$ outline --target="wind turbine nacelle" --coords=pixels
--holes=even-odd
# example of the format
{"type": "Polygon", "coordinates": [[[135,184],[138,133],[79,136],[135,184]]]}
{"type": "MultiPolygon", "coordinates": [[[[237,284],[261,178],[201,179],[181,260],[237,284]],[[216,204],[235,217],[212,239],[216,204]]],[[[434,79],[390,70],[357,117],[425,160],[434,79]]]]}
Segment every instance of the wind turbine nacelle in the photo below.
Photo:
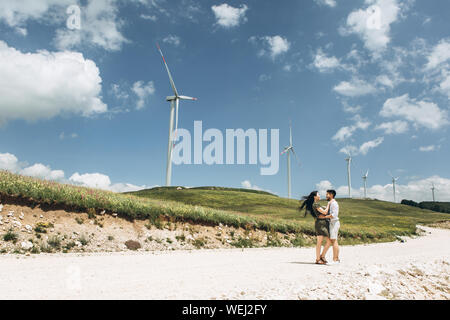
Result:
{"type": "Polygon", "coordinates": [[[173,101],[177,99],[177,97],[175,96],[168,96],[167,98],[166,96],[166,101],[173,101]]]}

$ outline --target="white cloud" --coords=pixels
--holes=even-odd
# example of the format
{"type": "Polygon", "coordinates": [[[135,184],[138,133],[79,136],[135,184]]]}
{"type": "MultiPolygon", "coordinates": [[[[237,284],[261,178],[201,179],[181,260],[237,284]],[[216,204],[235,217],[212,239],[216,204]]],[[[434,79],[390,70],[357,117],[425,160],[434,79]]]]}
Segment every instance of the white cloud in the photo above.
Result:
{"type": "Polygon", "coordinates": [[[418,101],[415,99],[410,99],[408,94],[404,95],[399,97],[389,99],[385,102],[381,111],[380,115],[387,118],[396,117],[412,122],[417,127],[424,127],[430,129],[439,129],[449,124],[447,111],[440,109],[435,103],[426,101],[418,101]]]}
{"type": "Polygon", "coordinates": [[[14,28],[19,33],[25,36],[27,33],[26,25],[28,20],[38,21],[51,18],[54,19],[58,16],[53,13],[57,10],[61,11],[65,13],[65,8],[74,3],[72,0],[19,0],[21,1],[14,0],[12,1],[4,0],[0,2],[0,22],[3,22],[10,27],[14,28]]]}
{"type": "Polygon", "coordinates": [[[53,170],[48,166],[43,165],[44,164],[39,164],[39,163],[23,169],[18,172],[22,175],[29,176],[43,179],[47,180],[58,181],[63,181],[65,176],[65,175],[64,171],[60,170],[53,170]]]}
{"type": "Polygon", "coordinates": [[[366,155],[370,150],[375,148],[382,144],[384,141],[384,137],[380,137],[376,139],[371,141],[369,141],[364,143],[360,146],[359,151],[362,155],[366,155]]]}
{"type": "Polygon", "coordinates": [[[448,60],[450,60],[450,40],[448,39],[442,39],[432,50],[430,54],[427,58],[428,61],[425,67],[428,70],[433,69],[437,67],[448,60]]]}
{"type": "Polygon", "coordinates": [[[170,44],[177,47],[178,46],[180,45],[181,41],[180,37],[179,37],[175,35],[169,35],[163,39],[163,42],[169,44],[170,44]]]}
{"type": "Polygon", "coordinates": [[[431,145],[429,146],[423,146],[419,148],[419,151],[424,152],[432,152],[437,150],[441,147],[435,145],[431,145]]]}
{"type": "Polygon", "coordinates": [[[142,81],[138,81],[133,84],[132,90],[136,95],[138,98],[137,105],[137,109],[139,110],[143,108],[144,108],[146,100],[149,96],[154,94],[155,90],[153,81],[151,81],[146,84],[142,81]]]}
{"type": "Polygon", "coordinates": [[[82,16],[80,30],[71,30],[65,27],[57,31],[55,43],[58,48],[64,50],[79,47],[86,43],[101,47],[106,50],[111,51],[117,51],[121,49],[123,44],[129,42],[122,34],[120,30],[123,23],[118,17],[118,10],[117,5],[120,0],[89,0],[86,6],[81,8],[82,16]]]}
{"type": "Polygon", "coordinates": [[[342,31],[344,35],[347,34],[356,34],[364,41],[365,47],[375,54],[382,52],[387,46],[391,40],[390,35],[391,24],[397,21],[400,15],[401,8],[397,0],[366,0],[365,3],[367,7],[365,8],[356,10],[350,13],[347,19],[346,26],[342,31]]]}
{"type": "MultiPolygon", "coordinates": [[[[432,201],[432,195],[431,188],[433,183],[436,188],[435,193],[437,201],[450,201],[450,180],[439,176],[433,176],[425,179],[415,179],[410,181],[406,184],[401,184],[401,179],[396,186],[397,192],[396,196],[398,201],[405,199],[419,202],[424,201],[432,201]]],[[[370,186],[370,177],[369,180],[369,185],[367,193],[369,198],[377,199],[387,201],[393,201],[393,188],[391,183],[384,185],[376,185],[370,186]]],[[[337,189],[337,196],[346,196],[348,193],[348,186],[342,186],[337,189]]],[[[352,194],[356,197],[363,197],[363,187],[359,189],[353,189],[352,194]]],[[[390,178],[386,176],[386,181],[390,181],[390,178]]]]}
{"type": "Polygon", "coordinates": [[[12,154],[8,153],[3,153],[5,154],[0,153],[0,170],[5,170],[13,172],[18,172],[16,171],[20,170],[20,165],[18,160],[16,156],[12,154]]]}
{"type": "Polygon", "coordinates": [[[289,41],[281,36],[277,35],[273,36],[256,37],[254,36],[250,37],[249,41],[254,44],[258,44],[258,42],[262,42],[263,48],[259,51],[258,55],[260,56],[269,55],[273,59],[277,58],[280,55],[285,53],[289,50],[291,45],[289,41]]]}
{"type": "Polygon", "coordinates": [[[313,65],[318,71],[323,73],[330,72],[341,66],[340,63],[339,59],[335,57],[334,56],[330,57],[325,54],[321,48],[319,48],[316,53],[314,57],[313,65]]]}
{"type": "Polygon", "coordinates": [[[378,130],[383,130],[385,134],[401,134],[407,132],[409,128],[408,122],[399,120],[395,121],[382,123],[375,128],[378,130]]]}
{"type": "Polygon", "coordinates": [[[322,5],[334,8],[337,5],[336,0],[314,0],[318,5],[322,5]]]}
{"type": "Polygon", "coordinates": [[[355,123],[353,125],[349,126],[342,127],[333,137],[332,139],[336,141],[343,142],[350,138],[357,130],[367,130],[371,123],[368,121],[363,119],[359,116],[358,115],[353,118],[353,119],[355,123]]]}
{"type": "Polygon", "coordinates": [[[364,143],[359,147],[357,147],[352,145],[348,145],[340,149],[340,152],[346,154],[350,154],[354,156],[361,154],[363,155],[367,155],[367,154],[370,150],[375,148],[382,144],[384,141],[384,137],[380,137],[378,138],[364,143]]]}
{"type": "Polygon", "coordinates": [[[350,97],[355,97],[362,96],[375,93],[378,90],[374,86],[360,79],[355,78],[350,81],[352,82],[343,81],[334,87],[333,90],[338,93],[345,96],[350,97]]]}
{"type": "Polygon", "coordinates": [[[38,163],[28,167],[25,162],[19,162],[18,158],[14,155],[9,153],[0,154],[0,170],[5,170],[10,172],[32,177],[53,181],[72,184],[86,187],[95,188],[117,192],[128,192],[151,188],[147,186],[138,186],[128,183],[118,183],[112,184],[109,176],[99,173],[90,173],[84,174],[76,173],[66,180],[64,171],[60,170],[53,170],[48,166],[38,163]]]}
{"type": "Polygon", "coordinates": [[[327,190],[329,190],[333,189],[333,186],[331,182],[327,180],[325,180],[316,184],[317,191],[318,191],[322,198],[325,195],[327,190]]]}
{"type": "Polygon", "coordinates": [[[242,23],[248,21],[245,15],[248,8],[245,4],[238,8],[237,7],[233,7],[225,3],[219,5],[213,5],[211,8],[215,16],[217,24],[225,28],[229,28],[238,26],[242,23]]]}
{"type": "Polygon", "coordinates": [[[76,133],[68,134],[67,136],[67,134],[63,132],[59,135],[59,139],[62,140],[64,140],[70,138],[70,139],[74,139],[78,138],[78,134],[76,133]]]}
{"type": "Polygon", "coordinates": [[[23,53],[9,46],[4,42],[0,40],[0,107],[2,111],[0,115],[0,124],[9,120],[21,119],[29,121],[35,121],[41,119],[48,119],[63,114],[80,114],[86,117],[106,112],[108,107],[103,103],[101,95],[101,79],[98,67],[92,60],[85,59],[81,53],[71,52],[56,52],[40,51],[36,53],[23,53]]]}
{"type": "Polygon", "coordinates": [[[381,75],[376,78],[376,80],[377,82],[386,87],[392,88],[396,85],[395,84],[391,78],[386,75],[381,75]]]}
{"type": "Polygon", "coordinates": [[[246,180],[241,182],[241,186],[246,189],[261,191],[263,191],[276,194],[269,190],[265,190],[255,185],[251,185],[253,184],[248,180],[246,180]]]}

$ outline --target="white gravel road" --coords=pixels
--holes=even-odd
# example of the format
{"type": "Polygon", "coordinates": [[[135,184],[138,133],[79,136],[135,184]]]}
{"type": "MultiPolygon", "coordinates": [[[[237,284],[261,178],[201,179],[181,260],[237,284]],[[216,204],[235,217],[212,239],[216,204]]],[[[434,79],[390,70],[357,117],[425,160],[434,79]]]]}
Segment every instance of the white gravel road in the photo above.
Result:
{"type": "Polygon", "coordinates": [[[241,250],[212,250],[110,254],[78,255],[39,255],[28,257],[0,256],[0,299],[385,299],[450,299],[449,282],[450,266],[450,230],[423,228],[427,230],[426,236],[401,242],[345,247],[341,248],[341,264],[336,266],[314,266],[314,248],[251,249],[241,250]]]}

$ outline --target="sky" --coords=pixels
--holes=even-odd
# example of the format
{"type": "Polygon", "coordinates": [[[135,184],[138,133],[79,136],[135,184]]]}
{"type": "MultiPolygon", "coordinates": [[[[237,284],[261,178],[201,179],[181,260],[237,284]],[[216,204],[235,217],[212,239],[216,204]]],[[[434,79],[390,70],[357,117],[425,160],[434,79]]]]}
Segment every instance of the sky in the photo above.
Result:
{"type": "MultiPolygon", "coordinates": [[[[169,105],[164,99],[172,93],[168,78],[155,44],[160,44],[181,94],[197,97],[198,101],[182,101],[178,127],[193,131],[195,121],[202,121],[204,129],[280,129],[280,151],[289,144],[289,122],[292,121],[293,143],[300,162],[292,163],[292,188],[295,199],[314,190],[337,189],[339,197],[347,196],[346,152],[352,153],[352,184],[354,197],[362,196],[362,176],[368,169],[368,197],[394,201],[390,173],[398,178],[397,199],[431,200],[431,185],[435,185],[436,200],[450,201],[449,143],[450,55],[450,2],[443,0],[303,0],[277,1],[261,0],[239,1],[145,0],[2,0],[0,7],[0,169],[55,181],[121,192],[165,185],[169,113],[169,105]]],[[[286,155],[280,155],[280,171],[275,175],[260,175],[260,165],[180,165],[173,168],[172,185],[238,187],[268,191],[287,197],[287,172],[286,155]]]]}

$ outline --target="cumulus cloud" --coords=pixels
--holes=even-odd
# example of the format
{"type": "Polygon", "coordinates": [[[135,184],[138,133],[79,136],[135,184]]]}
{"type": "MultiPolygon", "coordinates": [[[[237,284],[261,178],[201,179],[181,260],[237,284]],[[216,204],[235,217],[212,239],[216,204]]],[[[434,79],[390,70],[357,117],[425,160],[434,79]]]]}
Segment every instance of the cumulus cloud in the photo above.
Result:
{"type": "Polygon", "coordinates": [[[431,145],[427,146],[423,146],[419,148],[419,151],[424,152],[432,152],[437,150],[441,147],[439,146],[434,145],[431,145]]]}
{"type": "Polygon", "coordinates": [[[241,186],[246,189],[261,191],[270,192],[268,193],[273,193],[273,192],[269,190],[265,190],[257,186],[252,184],[249,180],[246,180],[241,182],[241,186]]]}
{"type": "Polygon", "coordinates": [[[239,7],[233,7],[225,3],[219,5],[213,5],[211,8],[215,16],[217,25],[221,26],[225,28],[230,28],[239,26],[241,23],[245,23],[247,20],[246,16],[245,16],[248,9],[247,5],[242,5],[239,7]]]}
{"type": "Polygon", "coordinates": [[[357,34],[364,42],[365,47],[375,54],[382,52],[387,46],[391,40],[390,34],[391,24],[397,21],[400,15],[401,8],[397,0],[365,0],[367,7],[351,12],[347,18],[346,27],[341,30],[344,35],[351,34],[357,34]]]}
{"type": "Polygon", "coordinates": [[[321,48],[319,48],[314,56],[314,60],[312,64],[318,71],[322,73],[331,72],[341,66],[339,59],[333,56],[330,57],[325,54],[321,48]]]}
{"type": "Polygon", "coordinates": [[[337,85],[333,89],[334,91],[344,96],[351,97],[355,97],[362,96],[375,93],[378,90],[371,84],[366,82],[366,81],[355,78],[350,81],[343,81],[337,85]]]}
{"type": "Polygon", "coordinates": [[[106,112],[108,106],[102,101],[101,92],[101,79],[99,69],[92,60],[85,59],[81,53],[69,52],[55,52],[41,51],[34,53],[23,53],[9,46],[4,42],[0,40],[0,107],[2,111],[0,115],[0,124],[12,120],[21,119],[29,121],[52,118],[61,114],[79,114],[86,117],[106,112]]]}
{"type": "Polygon", "coordinates": [[[377,130],[383,130],[385,134],[401,134],[407,132],[409,128],[408,122],[399,120],[395,121],[382,123],[374,128],[377,130]]]}
{"type": "Polygon", "coordinates": [[[348,145],[340,149],[340,152],[345,154],[358,155],[366,155],[370,152],[369,151],[381,145],[384,141],[384,137],[379,137],[375,139],[370,141],[365,142],[358,147],[357,147],[353,145],[348,145]]]}
{"type": "Polygon", "coordinates": [[[339,142],[343,142],[350,138],[357,130],[366,130],[372,124],[368,121],[363,119],[359,116],[358,115],[353,118],[354,122],[354,124],[350,126],[346,126],[339,129],[337,133],[334,135],[332,139],[339,142]]]}
{"type": "Polygon", "coordinates": [[[337,3],[336,0],[314,0],[318,5],[332,7],[332,8],[336,7],[337,3]]]}
{"type": "MultiPolygon", "coordinates": [[[[414,179],[405,184],[401,184],[401,178],[396,187],[396,192],[397,190],[396,199],[402,199],[413,200],[418,202],[425,201],[432,201],[432,195],[431,188],[434,183],[436,188],[435,193],[437,201],[450,201],[450,179],[445,178],[438,176],[433,176],[423,179],[414,179]]],[[[391,183],[383,185],[370,185],[370,178],[367,193],[369,198],[387,201],[393,201],[393,188],[391,183]]],[[[348,186],[342,186],[336,189],[338,196],[345,197],[348,193],[348,186]]],[[[354,197],[363,197],[363,187],[351,190],[354,197]]],[[[390,180],[387,176],[386,181],[390,180]]]]}
{"type": "Polygon", "coordinates": [[[84,174],[76,173],[66,180],[64,171],[60,170],[52,170],[50,166],[38,163],[30,166],[23,162],[19,162],[18,158],[14,155],[9,153],[0,153],[0,170],[4,170],[23,175],[37,178],[82,186],[86,187],[95,188],[117,192],[128,192],[151,188],[144,185],[142,186],[138,186],[128,183],[118,183],[112,184],[109,176],[98,173],[90,173],[84,174]]]}
{"type": "Polygon", "coordinates": [[[138,98],[137,105],[137,109],[139,110],[144,108],[147,98],[155,93],[155,90],[153,81],[151,81],[145,84],[143,81],[138,81],[133,84],[132,90],[138,98]]]}
{"type": "Polygon", "coordinates": [[[65,176],[65,175],[64,171],[60,170],[53,170],[48,166],[39,163],[28,167],[26,167],[18,172],[22,175],[29,176],[43,179],[55,181],[63,181],[65,176]]]}
{"type": "Polygon", "coordinates": [[[89,0],[86,6],[81,8],[82,15],[81,28],[72,30],[65,28],[57,30],[55,41],[56,46],[60,49],[70,49],[79,47],[85,44],[91,44],[102,48],[109,51],[117,51],[121,49],[123,44],[129,42],[123,35],[120,30],[123,23],[118,17],[118,0],[89,0]]]}
{"type": "Polygon", "coordinates": [[[417,127],[424,127],[430,129],[439,129],[445,126],[449,123],[448,118],[448,112],[439,108],[439,106],[432,102],[424,101],[419,101],[415,99],[411,99],[407,93],[405,95],[389,99],[385,102],[381,111],[380,110],[380,115],[387,118],[398,117],[413,123],[417,127]]]}
{"type": "Polygon", "coordinates": [[[259,51],[258,55],[260,56],[269,55],[273,60],[282,54],[286,53],[290,48],[291,44],[287,39],[279,35],[274,35],[276,36],[272,36],[256,37],[254,36],[249,39],[249,41],[255,44],[262,44],[263,48],[259,51]]]}
{"type": "Polygon", "coordinates": [[[427,58],[427,63],[425,67],[428,70],[433,69],[439,66],[450,59],[450,39],[442,39],[432,50],[428,57],[427,58]]]}
{"type": "Polygon", "coordinates": [[[175,35],[167,35],[163,40],[164,43],[170,44],[174,46],[179,46],[181,43],[181,38],[175,35]]]}
{"type": "Polygon", "coordinates": [[[334,188],[331,182],[327,180],[325,180],[316,184],[317,191],[319,192],[322,197],[325,195],[327,190],[330,190],[334,188]]]}
{"type": "Polygon", "coordinates": [[[73,0],[21,0],[19,1],[0,1],[0,22],[3,22],[10,27],[14,28],[18,32],[23,35],[27,35],[27,31],[26,27],[29,20],[38,21],[46,19],[56,19],[55,15],[51,13],[57,10],[61,11],[65,13],[64,9],[73,4],[73,0]]]}

